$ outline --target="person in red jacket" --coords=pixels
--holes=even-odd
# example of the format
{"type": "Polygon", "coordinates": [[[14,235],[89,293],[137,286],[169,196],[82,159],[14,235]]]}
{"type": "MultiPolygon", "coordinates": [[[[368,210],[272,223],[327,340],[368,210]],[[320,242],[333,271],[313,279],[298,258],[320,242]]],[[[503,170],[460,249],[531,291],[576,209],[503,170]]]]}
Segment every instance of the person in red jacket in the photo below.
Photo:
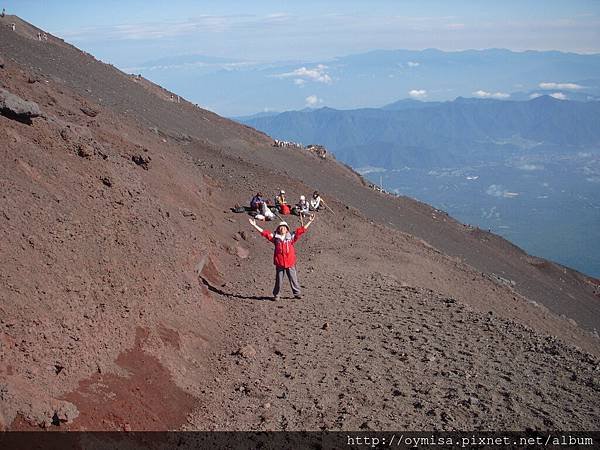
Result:
{"type": "Polygon", "coordinates": [[[276,229],[274,233],[268,230],[264,230],[256,224],[256,220],[249,219],[251,225],[261,233],[261,235],[274,244],[274,264],[276,267],[276,274],[275,285],[273,289],[273,301],[279,300],[279,294],[284,274],[288,276],[294,297],[298,299],[302,298],[296,270],[296,258],[294,245],[302,234],[305,232],[314,220],[313,215],[304,226],[298,228],[291,234],[289,226],[286,222],[281,222],[276,229]]]}

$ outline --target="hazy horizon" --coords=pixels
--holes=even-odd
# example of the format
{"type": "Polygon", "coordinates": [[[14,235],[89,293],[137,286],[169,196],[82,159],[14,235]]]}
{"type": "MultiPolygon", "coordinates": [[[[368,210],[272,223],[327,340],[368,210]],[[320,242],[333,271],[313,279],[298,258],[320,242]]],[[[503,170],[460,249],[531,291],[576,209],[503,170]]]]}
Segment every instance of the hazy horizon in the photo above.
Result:
{"type": "Polygon", "coordinates": [[[121,2],[110,0],[101,3],[49,0],[42,7],[34,0],[9,0],[2,4],[9,14],[16,14],[106,61],[122,67],[166,56],[194,54],[261,61],[314,60],[359,53],[377,49],[420,49],[435,48],[447,51],[493,48],[506,48],[514,51],[537,50],[554,50],[584,54],[600,53],[600,3],[589,0],[560,1],[550,0],[490,2],[474,2],[463,0],[452,2],[433,0],[426,2],[381,0],[370,2],[355,0],[324,2],[313,0],[302,2],[263,0],[249,3],[237,0],[208,4],[200,4],[191,0],[173,0],[167,6],[155,0],[121,2]]]}

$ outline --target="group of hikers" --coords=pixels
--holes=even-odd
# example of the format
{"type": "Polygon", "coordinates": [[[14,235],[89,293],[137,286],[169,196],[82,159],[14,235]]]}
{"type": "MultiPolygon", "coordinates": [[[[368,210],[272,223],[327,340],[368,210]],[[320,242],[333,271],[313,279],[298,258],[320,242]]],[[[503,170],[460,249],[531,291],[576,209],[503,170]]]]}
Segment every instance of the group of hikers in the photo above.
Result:
{"type": "Polygon", "coordinates": [[[250,214],[254,216],[256,220],[274,220],[278,212],[283,215],[287,215],[291,214],[299,216],[302,224],[305,218],[312,216],[312,212],[319,211],[325,204],[318,191],[314,192],[309,201],[305,196],[301,195],[299,201],[294,205],[290,205],[288,201],[284,190],[280,190],[275,197],[274,202],[266,198],[259,192],[250,200],[250,214]]]}
{"type": "Polygon", "coordinates": [[[298,299],[302,298],[296,267],[296,257],[294,245],[315,220],[315,213],[324,206],[330,210],[316,190],[308,202],[303,194],[294,206],[290,206],[287,200],[285,190],[280,190],[273,203],[267,199],[259,192],[253,197],[250,203],[250,214],[254,216],[249,219],[251,225],[265,238],[274,245],[274,255],[273,260],[276,270],[272,300],[277,301],[280,297],[281,285],[285,274],[289,280],[294,298],[298,299]],[[301,226],[292,231],[288,223],[281,218],[279,214],[285,215],[294,214],[300,217],[301,226]],[[276,216],[280,218],[280,222],[274,231],[265,230],[257,224],[257,220],[273,220],[276,216]]]}

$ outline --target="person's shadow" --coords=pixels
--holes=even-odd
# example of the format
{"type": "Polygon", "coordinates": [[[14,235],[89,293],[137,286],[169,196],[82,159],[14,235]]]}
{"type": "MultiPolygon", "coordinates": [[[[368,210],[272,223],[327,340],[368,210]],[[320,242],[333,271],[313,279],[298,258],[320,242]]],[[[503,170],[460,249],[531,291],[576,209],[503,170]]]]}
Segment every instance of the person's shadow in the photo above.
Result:
{"type": "Polygon", "coordinates": [[[272,297],[264,296],[247,296],[239,294],[229,293],[221,289],[210,284],[204,277],[201,276],[199,277],[202,282],[208,289],[210,291],[225,297],[246,300],[268,301],[272,301],[272,297]]]}

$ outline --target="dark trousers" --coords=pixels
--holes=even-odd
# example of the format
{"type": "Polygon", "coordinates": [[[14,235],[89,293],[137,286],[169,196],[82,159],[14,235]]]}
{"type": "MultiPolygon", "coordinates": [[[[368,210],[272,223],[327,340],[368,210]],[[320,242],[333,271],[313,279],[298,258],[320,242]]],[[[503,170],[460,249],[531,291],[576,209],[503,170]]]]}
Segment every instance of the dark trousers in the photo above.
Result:
{"type": "Polygon", "coordinates": [[[294,295],[300,294],[300,285],[298,281],[297,272],[295,267],[287,268],[282,268],[276,267],[276,274],[275,285],[273,291],[273,295],[276,296],[279,294],[283,280],[284,274],[286,274],[288,278],[294,295]]]}

